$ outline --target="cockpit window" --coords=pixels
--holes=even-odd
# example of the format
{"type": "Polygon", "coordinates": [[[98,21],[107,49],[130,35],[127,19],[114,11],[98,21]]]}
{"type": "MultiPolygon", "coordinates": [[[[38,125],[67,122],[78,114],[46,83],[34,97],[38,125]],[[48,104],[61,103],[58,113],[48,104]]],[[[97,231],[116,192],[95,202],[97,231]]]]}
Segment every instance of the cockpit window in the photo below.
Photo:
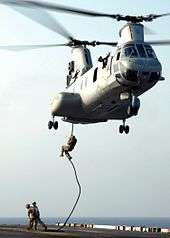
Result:
{"type": "Polygon", "coordinates": [[[121,57],[127,57],[131,58],[135,57],[135,58],[139,57],[146,58],[146,57],[151,58],[157,58],[154,51],[150,45],[136,44],[126,44],[122,49],[121,57]]]}
{"type": "Polygon", "coordinates": [[[130,44],[132,45],[128,44],[130,45],[125,45],[123,51],[123,55],[126,57],[131,57],[129,58],[138,57],[138,54],[136,49],[134,45],[130,44]]]}
{"type": "Polygon", "coordinates": [[[146,57],[145,49],[144,48],[142,44],[136,44],[136,46],[138,50],[140,57],[146,57]]]}
{"type": "Polygon", "coordinates": [[[150,45],[146,45],[144,46],[148,57],[151,58],[156,58],[156,56],[153,49],[152,49],[150,45]]]}

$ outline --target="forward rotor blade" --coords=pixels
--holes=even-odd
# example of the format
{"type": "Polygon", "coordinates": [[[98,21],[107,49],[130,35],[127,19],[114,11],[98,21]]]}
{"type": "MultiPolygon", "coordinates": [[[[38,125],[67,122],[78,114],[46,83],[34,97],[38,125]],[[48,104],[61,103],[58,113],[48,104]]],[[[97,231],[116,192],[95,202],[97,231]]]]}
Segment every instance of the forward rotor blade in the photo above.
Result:
{"type": "Polygon", "coordinates": [[[78,14],[95,17],[108,17],[115,18],[119,15],[111,14],[109,14],[98,12],[87,10],[70,7],[69,7],[62,5],[51,3],[38,1],[32,0],[0,0],[0,3],[3,4],[16,6],[23,7],[21,6],[32,8],[43,8],[47,10],[58,11],[67,13],[78,14]]]}
{"type": "Polygon", "coordinates": [[[165,46],[166,45],[170,45],[170,40],[157,40],[153,41],[147,41],[145,42],[151,45],[156,45],[154,46],[159,45],[165,46]]]}
{"type": "Polygon", "coordinates": [[[48,45],[14,45],[4,46],[0,46],[0,50],[4,50],[15,51],[19,51],[30,50],[44,48],[58,47],[61,46],[66,46],[69,44],[48,44],[50,45],[46,44],[48,45]]]}
{"type": "Polygon", "coordinates": [[[0,3],[9,5],[22,6],[28,7],[31,8],[43,8],[47,10],[57,11],[74,14],[79,14],[87,16],[96,17],[108,17],[114,19],[115,19],[118,21],[122,20],[125,21],[138,23],[136,22],[144,22],[142,21],[150,22],[157,18],[161,17],[168,16],[170,15],[170,13],[160,14],[158,15],[154,14],[150,14],[146,16],[132,16],[126,15],[128,16],[123,16],[119,14],[110,14],[99,12],[82,9],[81,9],[70,7],[65,6],[52,3],[44,2],[33,0],[0,0],[0,3]]]}
{"type": "Polygon", "coordinates": [[[76,14],[94,17],[108,17],[114,19],[115,19],[118,21],[122,20],[124,21],[133,22],[138,23],[136,22],[141,22],[145,21],[148,22],[152,21],[157,18],[161,17],[168,16],[170,15],[170,13],[160,14],[151,14],[144,16],[134,16],[126,15],[128,16],[123,16],[119,14],[110,14],[99,12],[82,9],[70,7],[53,3],[43,2],[36,0],[0,0],[0,3],[3,4],[16,6],[23,7],[21,6],[32,8],[43,8],[47,10],[58,11],[67,13],[76,14]]]}
{"type": "Polygon", "coordinates": [[[55,18],[46,11],[43,9],[39,9],[38,13],[35,9],[30,9],[27,7],[27,4],[21,4],[21,2],[18,6],[18,1],[2,1],[0,0],[0,3],[4,3],[8,5],[11,5],[11,8],[28,18],[40,24],[57,33],[61,35],[65,38],[69,40],[71,40],[74,38],[59,22],[55,20],[55,18]],[[17,4],[12,3],[14,2],[17,4]],[[10,3],[8,2],[12,2],[10,3]],[[18,7],[19,6],[21,7],[18,7]]]}
{"type": "Polygon", "coordinates": [[[156,33],[156,32],[149,28],[150,27],[144,26],[144,31],[145,35],[155,35],[156,33]]]}
{"type": "Polygon", "coordinates": [[[147,18],[151,20],[156,19],[161,17],[170,16],[170,13],[166,13],[162,14],[151,14],[145,17],[149,17],[147,18]]]}

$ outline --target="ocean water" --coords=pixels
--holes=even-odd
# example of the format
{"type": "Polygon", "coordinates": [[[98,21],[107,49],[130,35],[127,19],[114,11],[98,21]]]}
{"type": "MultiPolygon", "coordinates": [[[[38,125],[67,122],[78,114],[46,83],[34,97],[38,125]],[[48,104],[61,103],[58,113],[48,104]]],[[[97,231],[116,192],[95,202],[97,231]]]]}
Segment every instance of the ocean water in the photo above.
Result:
{"type": "MultiPolygon", "coordinates": [[[[73,217],[67,222],[70,223],[90,224],[114,225],[118,225],[137,226],[154,227],[169,228],[170,228],[170,218],[165,218],[161,217],[157,218],[147,217],[148,218],[140,217],[73,217]]],[[[19,225],[17,224],[23,225],[27,224],[27,218],[0,218],[0,224],[13,225],[19,225]]],[[[42,219],[46,224],[50,225],[54,225],[58,222],[64,223],[62,222],[64,222],[66,218],[62,217],[58,218],[50,217],[46,218],[42,218],[42,219]]]]}

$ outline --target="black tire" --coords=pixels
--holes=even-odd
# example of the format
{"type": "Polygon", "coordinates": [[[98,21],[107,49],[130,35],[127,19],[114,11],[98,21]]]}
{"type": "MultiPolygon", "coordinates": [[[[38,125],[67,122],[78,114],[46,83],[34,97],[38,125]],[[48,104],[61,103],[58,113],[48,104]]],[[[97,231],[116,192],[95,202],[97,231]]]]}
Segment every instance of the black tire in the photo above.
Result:
{"type": "Polygon", "coordinates": [[[53,126],[53,122],[51,121],[49,121],[48,124],[48,129],[51,130],[53,126]]]}
{"type": "Polygon", "coordinates": [[[137,116],[138,115],[138,111],[139,109],[138,108],[134,108],[133,111],[133,115],[137,116]]]}
{"type": "Polygon", "coordinates": [[[129,106],[127,110],[127,114],[131,116],[137,116],[138,114],[138,112],[139,108],[134,107],[134,108],[131,106],[129,106]]]}
{"type": "Polygon", "coordinates": [[[129,125],[125,126],[124,130],[127,135],[129,132],[129,126],[127,126],[129,125]]]}
{"type": "Polygon", "coordinates": [[[56,120],[53,125],[54,129],[57,130],[58,128],[58,122],[56,120]]]}
{"type": "Polygon", "coordinates": [[[122,125],[120,125],[119,128],[119,133],[122,134],[124,130],[124,126],[122,125]]]}

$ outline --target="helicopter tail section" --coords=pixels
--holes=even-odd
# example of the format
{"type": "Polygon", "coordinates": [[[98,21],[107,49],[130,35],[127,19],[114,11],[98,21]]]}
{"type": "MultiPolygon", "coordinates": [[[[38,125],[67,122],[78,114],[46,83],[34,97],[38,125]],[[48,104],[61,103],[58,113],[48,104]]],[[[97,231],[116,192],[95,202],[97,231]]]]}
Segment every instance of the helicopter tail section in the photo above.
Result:
{"type": "Polygon", "coordinates": [[[83,113],[83,110],[81,106],[81,99],[80,95],[76,93],[62,92],[58,94],[57,94],[53,100],[51,104],[51,113],[53,117],[56,116],[69,116],[77,114],[79,114],[83,113]]]}

